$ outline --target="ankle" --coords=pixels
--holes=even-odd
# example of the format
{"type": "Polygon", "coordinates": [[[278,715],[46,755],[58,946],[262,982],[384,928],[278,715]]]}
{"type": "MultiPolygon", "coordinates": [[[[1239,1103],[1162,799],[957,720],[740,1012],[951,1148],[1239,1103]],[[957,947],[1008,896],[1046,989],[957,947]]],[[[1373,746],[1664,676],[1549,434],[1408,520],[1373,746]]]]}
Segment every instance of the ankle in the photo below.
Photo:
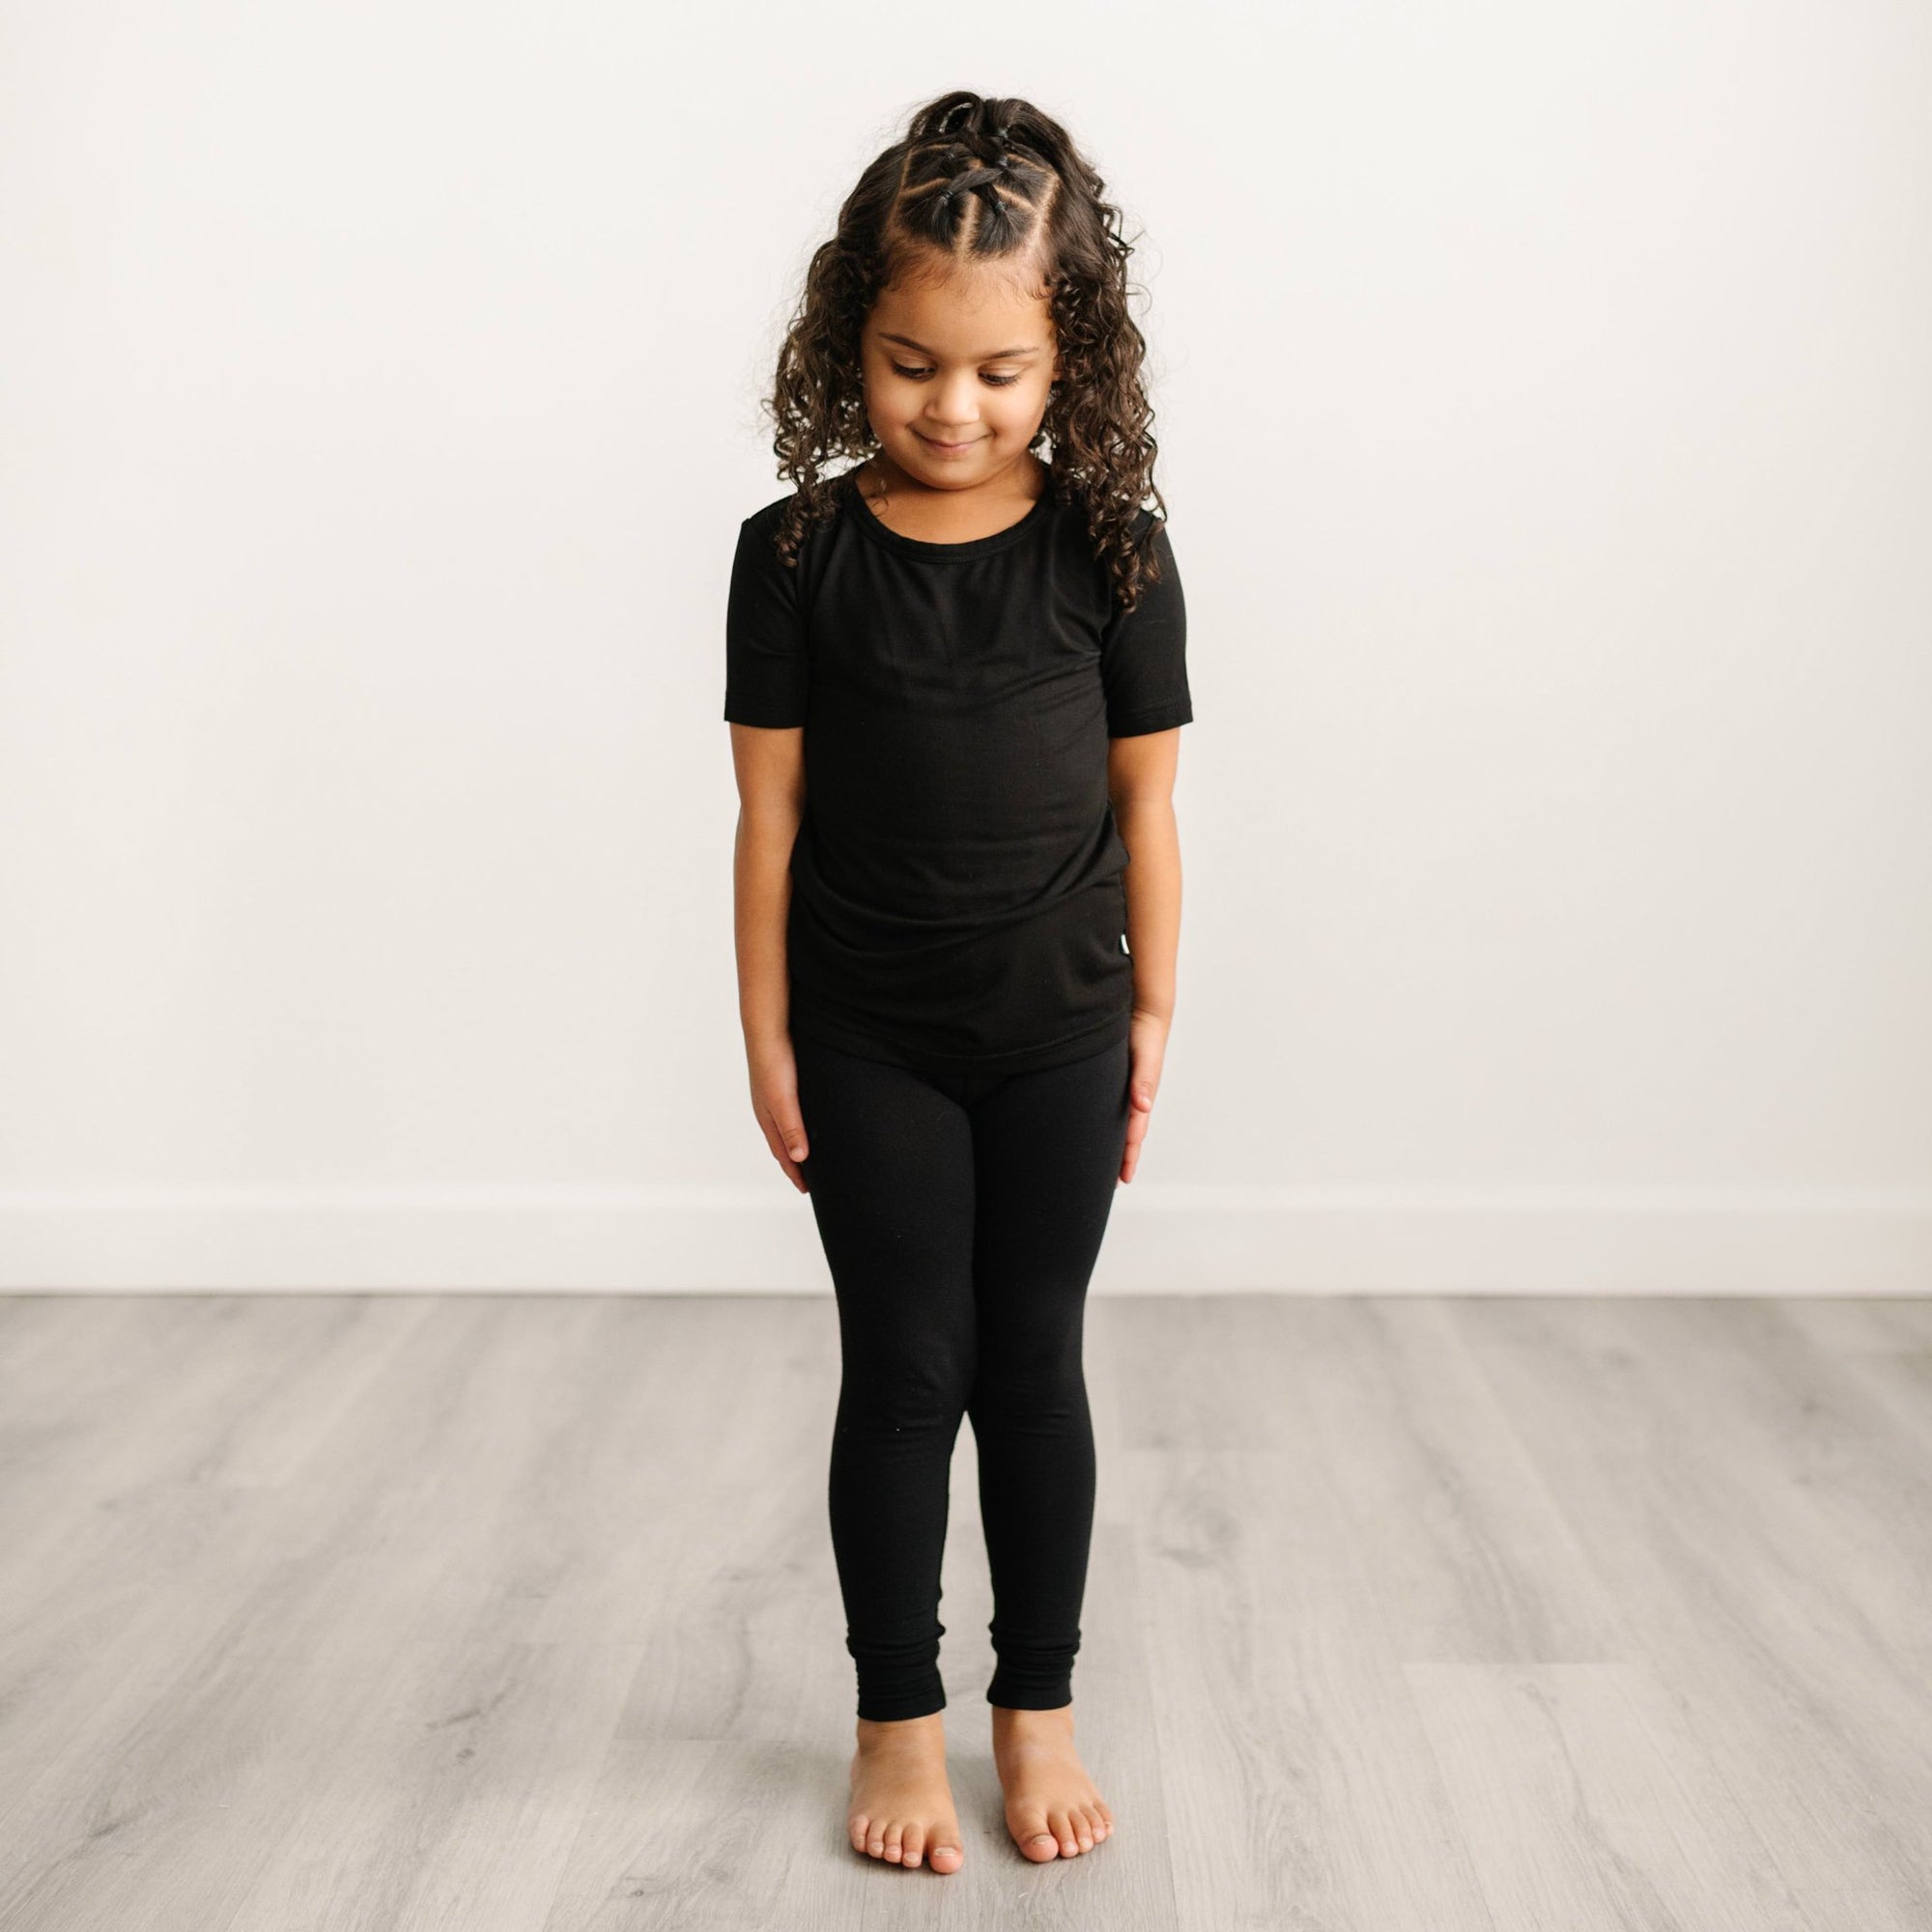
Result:
{"type": "Polygon", "coordinates": [[[856,1725],[857,1744],[862,1750],[887,1749],[944,1742],[944,1714],[936,1712],[912,1719],[886,1720],[859,1719],[856,1725]]]}
{"type": "Polygon", "coordinates": [[[1048,1709],[992,1706],[992,1720],[996,1732],[1049,1735],[1070,1733],[1073,1727],[1073,1708],[1070,1704],[1048,1709]]]}

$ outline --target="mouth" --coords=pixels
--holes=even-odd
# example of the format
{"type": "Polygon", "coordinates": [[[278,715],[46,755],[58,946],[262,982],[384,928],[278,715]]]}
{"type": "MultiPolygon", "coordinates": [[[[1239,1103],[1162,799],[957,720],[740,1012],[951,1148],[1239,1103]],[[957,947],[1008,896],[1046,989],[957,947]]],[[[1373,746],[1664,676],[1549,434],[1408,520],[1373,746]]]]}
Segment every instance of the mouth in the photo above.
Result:
{"type": "Polygon", "coordinates": [[[979,438],[958,441],[942,441],[919,432],[914,432],[926,446],[941,455],[952,455],[961,453],[977,445],[978,441],[984,440],[979,438]]]}

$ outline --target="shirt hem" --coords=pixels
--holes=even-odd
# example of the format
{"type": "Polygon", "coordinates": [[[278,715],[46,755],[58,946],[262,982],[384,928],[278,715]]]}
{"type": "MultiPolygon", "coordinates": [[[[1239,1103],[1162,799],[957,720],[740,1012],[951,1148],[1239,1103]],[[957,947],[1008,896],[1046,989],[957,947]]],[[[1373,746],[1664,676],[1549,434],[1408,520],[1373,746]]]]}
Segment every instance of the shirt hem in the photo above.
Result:
{"type": "Polygon", "coordinates": [[[1096,1025],[1050,1041],[995,1054],[951,1055],[903,1046],[888,1038],[828,1020],[815,1013],[793,1013],[790,1032],[858,1057],[885,1062],[917,1072],[991,1075],[1041,1070],[1101,1053],[1130,1037],[1132,1009],[1124,1009],[1096,1025]]]}
{"type": "Polygon", "coordinates": [[[1108,735],[1112,738],[1145,735],[1180,726],[1193,722],[1193,712],[1190,700],[1179,700],[1169,704],[1148,707],[1108,722],[1108,735]]]}

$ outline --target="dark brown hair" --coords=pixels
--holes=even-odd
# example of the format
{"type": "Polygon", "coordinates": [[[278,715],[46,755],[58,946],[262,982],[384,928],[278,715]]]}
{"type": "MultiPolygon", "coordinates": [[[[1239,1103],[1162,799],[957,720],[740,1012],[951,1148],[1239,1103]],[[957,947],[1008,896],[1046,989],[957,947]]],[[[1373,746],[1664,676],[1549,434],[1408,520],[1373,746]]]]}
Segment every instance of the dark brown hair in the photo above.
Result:
{"type": "Polygon", "coordinates": [[[928,273],[947,262],[1011,261],[1037,271],[1045,285],[1063,367],[1033,446],[1050,440],[1053,485],[1082,505],[1097,557],[1110,568],[1122,608],[1134,608],[1143,582],[1158,577],[1152,543],[1166,508],[1151,479],[1156,447],[1142,374],[1146,341],[1129,312],[1126,262],[1133,249],[1121,233],[1121,211],[1103,198],[1104,184],[1060,125],[1024,99],[954,91],[919,109],[903,136],[869,163],[840,208],[835,235],[815,249],[778,359],[774,391],[761,405],[774,421],[779,471],[796,490],[778,529],[777,550],[791,564],[809,528],[834,515],[837,476],[823,473],[827,458],[869,456],[879,445],[866,414],[861,376],[860,331],[880,292],[901,274],[928,273]],[[1150,493],[1159,510],[1142,528],[1141,511],[1150,493]]]}

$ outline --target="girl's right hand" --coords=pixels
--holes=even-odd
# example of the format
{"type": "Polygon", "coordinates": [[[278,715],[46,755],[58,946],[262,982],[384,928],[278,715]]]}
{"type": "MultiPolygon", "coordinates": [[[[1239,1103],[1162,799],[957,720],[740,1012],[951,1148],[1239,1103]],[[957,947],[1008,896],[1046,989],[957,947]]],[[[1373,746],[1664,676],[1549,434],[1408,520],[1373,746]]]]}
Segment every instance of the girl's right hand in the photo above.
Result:
{"type": "Polygon", "coordinates": [[[790,1037],[786,1036],[767,1042],[747,1043],[750,1082],[754,1114],[774,1156],[799,1192],[810,1192],[800,1166],[810,1151],[798,1101],[796,1063],[790,1037]]]}

